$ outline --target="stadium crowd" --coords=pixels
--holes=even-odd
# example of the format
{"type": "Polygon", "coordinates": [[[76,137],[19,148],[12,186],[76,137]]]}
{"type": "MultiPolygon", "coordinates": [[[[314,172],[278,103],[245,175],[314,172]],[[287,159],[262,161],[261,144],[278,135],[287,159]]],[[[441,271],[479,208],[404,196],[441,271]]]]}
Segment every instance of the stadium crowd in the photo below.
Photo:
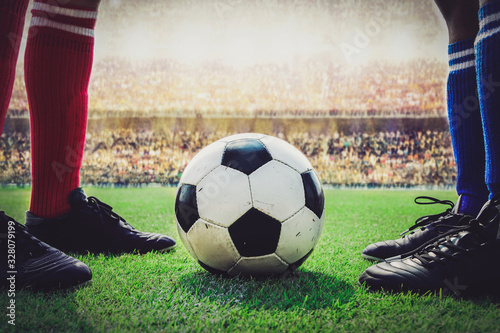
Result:
{"type": "MultiPolygon", "coordinates": [[[[455,184],[456,174],[449,133],[443,131],[425,132],[417,131],[406,133],[397,131],[345,135],[341,133],[318,134],[308,133],[275,134],[300,149],[310,160],[323,182],[334,186],[365,187],[451,186],[455,184]]],[[[97,133],[88,134],[86,142],[86,150],[81,176],[82,183],[86,185],[107,186],[141,186],[151,184],[176,185],[186,165],[198,151],[215,140],[233,134],[220,131],[214,133],[206,131],[194,132],[185,131],[165,133],[142,130],[123,129],[115,131],[107,130],[97,133]]],[[[0,183],[23,186],[30,183],[30,147],[28,134],[17,132],[8,136],[2,135],[0,141],[0,183]]]]}
{"type": "MultiPolygon", "coordinates": [[[[154,114],[167,115],[177,111],[181,113],[200,112],[205,116],[230,115],[237,116],[269,114],[305,114],[319,112],[327,116],[349,116],[359,114],[367,116],[385,115],[396,116],[400,114],[407,116],[443,116],[445,111],[444,86],[447,73],[445,64],[432,60],[418,60],[397,64],[378,62],[356,67],[343,67],[339,64],[316,61],[312,61],[291,65],[268,64],[236,69],[217,63],[190,66],[171,60],[157,60],[134,62],[121,58],[110,58],[95,64],[90,87],[90,114],[102,112],[117,114],[131,112],[139,113],[143,116],[154,114]]],[[[28,113],[21,68],[18,72],[10,110],[28,113]]]]}
{"type": "MultiPolygon", "coordinates": [[[[105,55],[96,56],[89,90],[89,118],[192,117],[214,118],[233,117],[306,117],[310,118],[331,117],[352,118],[445,117],[445,84],[447,76],[447,62],[431,57],[410,57],[400,61],[389,61],[374,54],[368,61],[350,64],[338,53],[341,42],[354,42],[351,33],[379,26],[380,31],[371,32],[366,54],[388,45],[395,31],[410,31],[421,52],[435,40],[439,17],[432,12],[429,1],[363,0],[312,1],[258,0],[254,1],[224,0],[214,2],[150,0],[147,4],[132,1],[114,0],[103,3],[100,9],[98,51],[105,55]],[[319,43],[328,51],[288,57],[283,61],[262,61],[240,66],[208,58],[200,62],[191,62],[169,53],[179,40],[171,40],[194,18],[209,21],[208,27],[221,36],[229,35],[234,22],[251,22],[251,28],[257,27],[256,22],[281,24],[291,18],[311,36],[318,37],[319,43]],[[145,51],[147,56],[133,58],[134,51],[145,51]],[[139,44],[126,48],[131,40],[139,44]],[[150,45],[139,43],[150,39],[150,45]]],[[[300,133],[274,134],[285,139],[301,149],[309,158],[325,183],[334,185],[365,186],[453,185],[455,176],[455,166],[448,132],[385,132],[348,134],[338,133],[316,134],[307,130],[300,133]]],[[[81,176],[83,184],[133,186],[150,183],[176,184],[187,162],[205,145],[231,133],[203,131],[155,132],[132,130],[107,130],[89,133],[86,142],[86,152],[81,176]]],[[[28,133],[16,132],[2,135],[0,141],[0,183],[30,184],[30,157],[28,133]]],[[[29,115],[21,56],[18,66],[8,117],[28,119],[29,115]]],[[[187,35],[193,36],[193,28],[188,24],[187,35]]]]}

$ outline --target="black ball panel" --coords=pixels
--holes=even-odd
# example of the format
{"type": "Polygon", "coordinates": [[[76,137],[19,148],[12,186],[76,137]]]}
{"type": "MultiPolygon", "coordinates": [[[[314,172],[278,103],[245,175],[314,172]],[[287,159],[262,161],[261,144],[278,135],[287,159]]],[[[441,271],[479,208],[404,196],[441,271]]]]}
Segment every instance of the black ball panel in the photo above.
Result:
{"type": "Polygon", "coordinates": [[[212,274],[224,277],[229,277],[229,275],[228,273],[214,268],[200,261],[197,262],[206,270],[212,274]]]}
{"type": "Polygon", "coordinates": [[[306,206],[320,218],[322,216],[325,202],[323,189],[320,181],[318,177],[315,172],[312,170],[301,174],[302,178],[305,192],[306,206]]]}
{"type": "Polygon", "coordinates": [[[256,139],[244,139],[240,140],[236,140],[228,143],[225,150],[222,160],[222,165],[235,169],[249,175],[256,170],[268,162],[272,160],[272,157],[262,142],[256,139]]]}
{"type": "Polygon", "coordinates": [[[196,187],[192,185],[183,184],[179,189],[176,197],[175,206],[175,214],[178,222],[182,229],[187,233],[189,230],[199,218],[199,214],[197,204],[196,191],[196,187]]]}
{"type": "Polygon", "coordinates": [[[311,249],[306,255],[294,263],[290,264],[288,268],[287,267],[287,271],[292,272],[290,271],[295,271],[298,267],[302,265],[312,253],[314,249],[311,249]]]}
{"type": "Polygon", "coordinates": [[[275,252],[278,244],[281,230],[281,223],[277,220],[269,216],[254,208],[251,209],[231,225],[228,229],[234,244],[241,256],[253,257],[271,254],[275,252]]]}

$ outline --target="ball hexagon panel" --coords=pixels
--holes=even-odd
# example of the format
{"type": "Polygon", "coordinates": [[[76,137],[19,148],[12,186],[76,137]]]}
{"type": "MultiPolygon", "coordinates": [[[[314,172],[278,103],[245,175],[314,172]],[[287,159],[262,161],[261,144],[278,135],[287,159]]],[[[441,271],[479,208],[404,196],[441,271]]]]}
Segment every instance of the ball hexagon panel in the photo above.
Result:
{"type": "Polygon", "coordinates": [[[175,211],[176,220],[186,233],[199,218],[198,208],[197,204],[196,187],[192,185],[183,184],[178,187],[177,194],[176,193],[175,211]]]}
{"type": "Polygon", "coordinates": [[[248,177],[244,174],[236,170],[223,166],[219,166],[202,179],[197,186],[197,204],[200,217],[215,224],[225,227],[228,227],[251,208],[252,202],[248,177]]]}
{"type": "Polygon", "coordinates": [[[297,262],[313,249],[319,238],[323,225],[323,220],[317,217],[311,210],[305,207],[303,209],[286,221],[282,223],[282,227],[279,244],[276,250],[276,254],[285,261],[290,264],[297,262]]]}
{"type": "Polygon", "coordinates": [[[222,158],[226,144],[225,142],[217,141],[203,148],[189,163],[185,169],[179,183],[197,185],[201,179],[211,171],[221,164],[222,158]]]}
{"type": "Polygon", "coordinates": [[[192,227],[187,234],[187,238],[198,260],[211,267],[216,270],[223,271],[227,271],[236,264],[240,256],[233,244],[227,228],[221,227],[200,219],[192,227]]]}
{"type": "Polygon", "coordinates": [[[256,139],[239,139],[241,140],[230,141],[226,147],[222,159],[222,165],[238,170],[248,175],[273,159],[262,142],[256,139]]]}
{"type": "Polygon", "coordinates": [[[184,246],[190,255],[196,260],[198,260],[198,259],[192,247],[187,238],[187,235],[179,224],[177,222],[177,230],[180,238],[184,246]]]}
{"type": "Polygon", "coordinates": [[[264,137],[266,137],[266,135],[257,133],[239,133],[241,134],[237,134],[226,137],[219,140],[217,141],[225,142],[227,143],[233,141],[243,139],[260,139],[264,137]]]}
{"type": "Polygon", "coordinates": [[[240,274],[244,276],[248,276],[249,275],[257,277],[260,276],[266,276],[279,275],[284,273],[288,269],[288,264],[283,261],[275,254],[271,254],[269,255],[249,258],[245,257],[242,257],[235,266],[228,271],[229,276],[235,276],[240,274]]]}
{"type": "Polygon", "coordinates": [[[317,175],[314,170],[301,174],[305,193],[306,202],[306,206],[312,211],[319,217],[322,217],[324,209],[324,202],[325,204],[323,188],[320,181],[317,175]]]}
{"type": "Polygon", "coordinates": [[[266,146],[273,159],[281,162],[289,166],[294,169],[299,173],[303,173],[309,170],[312,170],[313,168],[311,164],[307,158],[297,149],[287,142],[272,136],[267,136],[259,140],[266,146]]]}
{"type": "Polygon", "coordinates": [[[273,160],[253,173],[249,177],[254,207],[271,216],[280,221],[284,221],[299,211],[305,204],[305,194],[301,175],[288,166],[280,162],[273,160]]]}
{"type": "Polygon", "coordinates": [[[275,252],[279,240],[281,228],[281,223],[275,219],[253,208],[233,223],[228,229],[234,244],[241,255],[248,257],[254,257],[266,255],[275,252]]]}

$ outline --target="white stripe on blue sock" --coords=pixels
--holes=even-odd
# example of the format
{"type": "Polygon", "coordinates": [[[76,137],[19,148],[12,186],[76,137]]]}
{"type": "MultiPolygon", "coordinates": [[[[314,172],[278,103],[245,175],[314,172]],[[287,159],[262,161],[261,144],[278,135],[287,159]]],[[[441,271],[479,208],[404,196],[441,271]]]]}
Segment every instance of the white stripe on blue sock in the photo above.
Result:
{"type": "Polygon", "coordinates": [[[449,71],[452,72],[471,68],[475,67],[475,52],[474,48],[467,48],[469,49],[462,50],[457,52],[449,53],[449,71]]]}

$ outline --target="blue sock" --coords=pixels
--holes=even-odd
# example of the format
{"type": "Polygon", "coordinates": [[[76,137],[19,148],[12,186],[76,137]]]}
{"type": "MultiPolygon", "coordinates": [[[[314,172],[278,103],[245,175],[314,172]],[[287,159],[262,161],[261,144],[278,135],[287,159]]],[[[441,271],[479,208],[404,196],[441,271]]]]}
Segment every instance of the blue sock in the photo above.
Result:
{"type": "Polygon", "coordinates": [[[447,101],[449,125],[457,168],[457,193],[462,196],[461,204],[458,212],[469,215],[476,216],[488,197],[488,190],[484,182],[485,168],[485,157],[483,133],[481,121],[481,116],[477,94],[474,46],[474,39],[469,39],[450,44],[448,48],[449,58],[449,74],[447,84],[447,101]]]}
{"type": "Polygon", "coordinates": [[[498,0],[487,4],[480,8],[479,12],[480,30],[477,35],[475,45],[476,55],[477,83],[483,126],[486,157],[485,181],[490,191],[490,199],[496,194],[500,193],[500,16],[500,2],[498,0]]]}

